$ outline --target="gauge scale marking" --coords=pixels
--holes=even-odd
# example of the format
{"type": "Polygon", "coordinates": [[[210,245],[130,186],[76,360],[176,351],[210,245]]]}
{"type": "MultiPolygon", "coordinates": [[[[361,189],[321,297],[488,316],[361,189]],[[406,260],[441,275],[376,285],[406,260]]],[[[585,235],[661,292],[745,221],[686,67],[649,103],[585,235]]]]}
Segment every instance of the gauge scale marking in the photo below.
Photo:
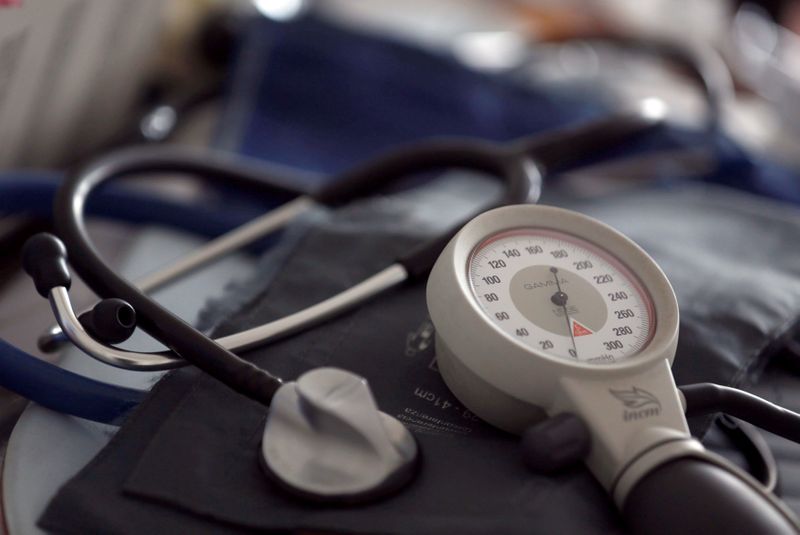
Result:
{"type": "Polygon", "coordinates": [[[476,247],[470,256],[467,268],[473,297],[493,324],[510,337],[536,351],[553,357],[595,364],[606,364],[627,360],[641,352],[653,336],[655,317],[652,301],[641,283],[620,261],[594,244],[564,232],[540,228],[519,228],[502,232],[489,237],[476,247]]]}

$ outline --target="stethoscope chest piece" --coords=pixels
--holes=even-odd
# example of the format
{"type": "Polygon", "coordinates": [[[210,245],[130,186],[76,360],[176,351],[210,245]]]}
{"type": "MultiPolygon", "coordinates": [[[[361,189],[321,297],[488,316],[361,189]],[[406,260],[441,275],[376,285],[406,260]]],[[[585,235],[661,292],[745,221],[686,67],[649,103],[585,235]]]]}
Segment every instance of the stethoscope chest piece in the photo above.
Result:
{"type": "Polygon", "coordinates": [[[327,503],[354,504],[375,500],[399,490],[414,477],[418,463],[418,446],[413,436],[398,420],[378,410],[366,380],[355,374],[337,368],[319,368],[306,373],[296,381],[283,385],[274,396],[262,439],[260,461],[267,475],[281,488],[303,498],[327,503]]]}

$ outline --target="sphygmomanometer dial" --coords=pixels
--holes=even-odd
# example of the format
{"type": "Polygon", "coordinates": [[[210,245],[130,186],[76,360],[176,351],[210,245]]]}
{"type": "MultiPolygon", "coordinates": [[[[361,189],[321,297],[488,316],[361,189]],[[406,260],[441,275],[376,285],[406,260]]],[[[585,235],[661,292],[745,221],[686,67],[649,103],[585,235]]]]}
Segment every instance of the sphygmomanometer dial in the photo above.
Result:
{"type": "Polygon", "coordinates": [[[473,249],[468,261],[468,280],[473,297],[486,316],[509,337],[539,352],[555,357],[592,364],[605,364],[623,361],[639,354],[649,344],[655,322],[653,304],[646,290],[628,267],[604,249],[579,237],[553,229],[528,227],[504,230],[487,237],[473,249]]]}
{"type": "MultiPolygon", "coordinates": [[[[608,389],[638,396],[655,377],[667,376],[677,343],[679,313],[674,293],[662,270],[640,247],[615,229],[577,212],[543,205],[516,205],[489,210],[466,224],[445,248],[430,273],[426,298],[435,333],[437,366],[448,386],[464,405],[487,422],[516,433],[544,417],[546,411],[573,410],[577,392],[591,397],[590,404],[600,409],[604,401],[611,403],[609,416],[620,402],[608,389]],[[627,378],[648,375],[632,385],[627,378]]],[[[641,403],[653,398],[641,393],[641,403]]]]}

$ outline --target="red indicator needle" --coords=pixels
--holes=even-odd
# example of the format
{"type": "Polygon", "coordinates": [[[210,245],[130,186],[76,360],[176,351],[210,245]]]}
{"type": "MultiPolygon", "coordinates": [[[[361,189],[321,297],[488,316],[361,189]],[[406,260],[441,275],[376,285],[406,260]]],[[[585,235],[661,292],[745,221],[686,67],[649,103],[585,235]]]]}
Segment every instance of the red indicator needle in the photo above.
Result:
{"type": "Polygon", "coordinates": [[[573,319],[573,336],[576,337],[593,334],[593,332],[582,325],[573,319]]]}

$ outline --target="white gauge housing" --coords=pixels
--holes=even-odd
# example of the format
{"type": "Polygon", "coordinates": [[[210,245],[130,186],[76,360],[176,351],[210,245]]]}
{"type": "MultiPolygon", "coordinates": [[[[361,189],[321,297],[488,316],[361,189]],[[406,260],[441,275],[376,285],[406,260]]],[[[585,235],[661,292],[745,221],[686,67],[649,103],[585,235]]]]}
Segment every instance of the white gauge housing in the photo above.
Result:
{"type": "MultiPolygon", "coordinates": [[[[569,411],[582,415],[593,434],[592,452],[587,462],[603,484],[611,489],[632,455],[661,442],[690,439],[681,403],[669,369],[677,346],[679,315],[676,297],[663,271],[639,246],[616,230],[592,218],[569,210],[539,205],[517,205],[498,208],[481,214],[463,227],[442,252],[431,273],[427,288],[427,300],[430,316],[436,330],[436,350],[438,366],[445,381],[456,396],[478,416],[499,428],[518,433],[548,415],[569,411]],[[629,283],[636,285],[650,321],[638,335],[644,338],[633,350],[620,350],[625,358],[601,363],[571,358],[556,348],[548,350],[514,335],[475,294],[470,266],[483,243],[515,231],[537,229],[557,235],[575,237],[577,243],[590,245],[593,250],[622,270],[629,283]],[[628,394],[645,396],[631,403],[628,394]]],[[[530,265],[541,263],[531,257],[530,265]]],[[[521,264],[514,269],[526,268],[521,264]]]]}

